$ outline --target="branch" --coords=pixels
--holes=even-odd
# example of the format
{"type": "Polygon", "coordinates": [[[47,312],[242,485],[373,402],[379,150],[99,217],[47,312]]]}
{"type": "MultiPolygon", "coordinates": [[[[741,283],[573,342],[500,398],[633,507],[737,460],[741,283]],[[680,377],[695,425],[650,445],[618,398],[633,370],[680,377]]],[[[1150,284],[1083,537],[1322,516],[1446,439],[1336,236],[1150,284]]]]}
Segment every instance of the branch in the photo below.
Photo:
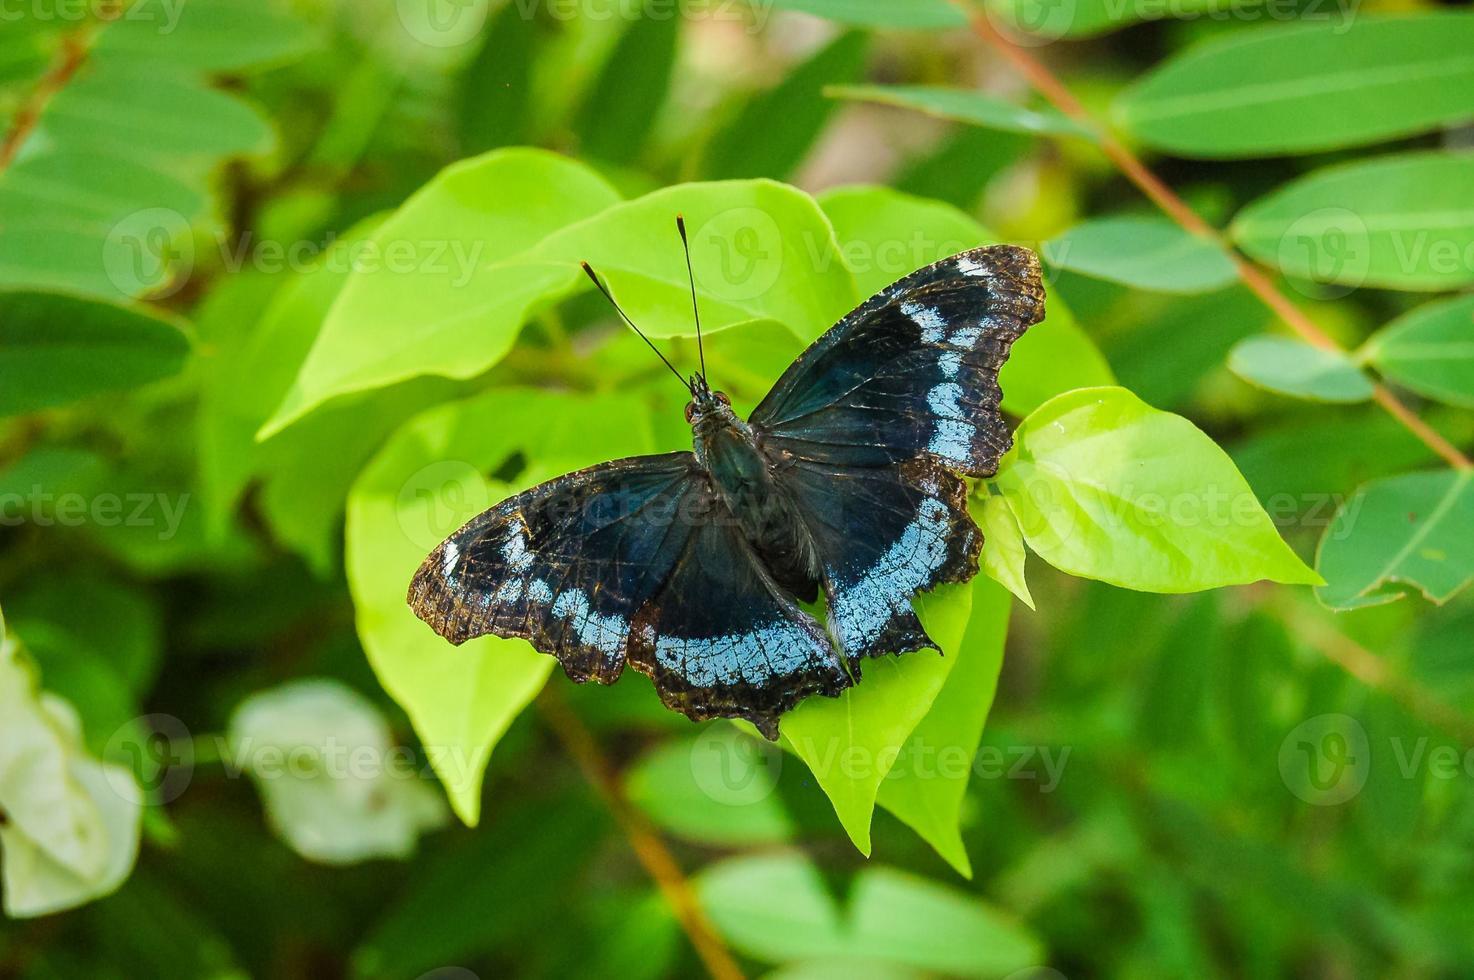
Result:
{"type": "MultiPolygon", "coordinates": [[[[974,33],[1003,57],[1057,109],[1096,135],[1098,145],[1117,168],[1172,220],[1189,233],[1216,243],[1230,257],[1241,281],[1303,340],[1319,348],[1344,353],[1342,348],[1276,287],[1264,271],[1235,249],[1218,231],[1208,224],[1126,146],[1089,113],[1058,76],[1030,52],[1002,35],[982,12],[964,6],[974,33]]],[[[1474,470],[1474,462],[1418,416],[1386,386],[1376,382],[1373,392],[1376,402],[1436,454],[1458,470],[1474,470]]]]}
{"type": "Polygon", "coordinates": [[[70,82],[86,61],[97,32],[104,25],[90,22],[63,36],[60,49],[54,63],[38,81],[34,89],[18,111],[9,130],[0,144],[0,173],[4,172],[14,161],[26,139],[30,136],[52,98],[70,82]]]}
{"type": "Polygon", "coordinates": [[[553,688],[545,688],[537,703],[540,712],[589,782],[606,802],[640,862],[659,888],[710,975],[717,980],[744,980],[743,972],[711,926],[679,864],[649,822],[625,800],[616,776],[588,729],[553,688]]]}
{"type": "Polygon", "coordinates": [[[1368,687],[1386,694],[1414,716],[1454,737],[1466,746],[1474,746],[1474,721],[1417,682],[1394,671],[1384,659],[1337,630],[1299,604],[1287,598],[1276,598],[1273,604],[1283,619],[1294,625],[1298,634],[1306,638],[1314,650],[1368,687]]]}

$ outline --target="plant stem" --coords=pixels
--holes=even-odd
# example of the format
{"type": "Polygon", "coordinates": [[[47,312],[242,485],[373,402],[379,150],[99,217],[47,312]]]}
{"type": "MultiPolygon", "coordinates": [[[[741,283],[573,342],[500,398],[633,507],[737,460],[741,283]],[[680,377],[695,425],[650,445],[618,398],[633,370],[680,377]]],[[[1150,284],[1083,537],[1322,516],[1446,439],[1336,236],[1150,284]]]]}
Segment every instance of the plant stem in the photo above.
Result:
{"type": "Polygon", "coordinates": [[[710,975],[717,980],[742,980],[744,973],[711,926],[681,868],[658,834],[643,816],[627,802],[613,770],[591,734],[558,693],[549,686],[536,701],[540,712],[589,782],[608,805],[640,862],[661,891],[710,975]]]}
{"type": "MultiPolygon", "coordinates": [[[[1095,134],[1097,144],[1123,175],[1185,231],[1215,243],[1230,257],[1242,283],[1308,344],[1344,354],[1344,350],[1273,284],[1263,270],[1235,249],[1218,230],[1208,224],[1080,103],[1063,81],[1029,51],[1011,41],[994,27],[984,13],[962,4],[975,34],[1004,58],[1057,109],[1095,134]]],[[[1418,416],[1385,385],[1376,382],[1374,390],[1375,401],[1422,442],[1456,470],[1474,470],[1474,462],[1418,416]]]]}
{"type": "Polygon", "coordinates": [[[63,36],[60,49],[54,63],[41,78],[16,114],[9,130],[0,143],[0,173],[4,172],[15,160],[23,144],[33,131],[50,101],[70,82],[85,63],[97,34],[117,12],[106,7],[97,14],[104,21],[87,23],[63,36]]]}

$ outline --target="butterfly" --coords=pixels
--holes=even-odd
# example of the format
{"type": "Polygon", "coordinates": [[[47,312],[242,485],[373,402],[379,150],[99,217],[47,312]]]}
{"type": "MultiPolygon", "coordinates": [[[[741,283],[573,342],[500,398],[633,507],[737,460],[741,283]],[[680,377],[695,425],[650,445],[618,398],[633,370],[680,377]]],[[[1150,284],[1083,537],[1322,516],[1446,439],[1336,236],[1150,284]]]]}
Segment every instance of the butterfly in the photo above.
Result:
{"type": "MultiPolygon", "coordinates": [[[[776,740],[779,717],[809,695],[835,696],[859,681],[865,658],[936,648],[911,606],[916,593],[976,575],[983,536],[967,511],[965,477],[992,477],[1012,438],[1000,411],[998,374],[1015,340],[1045,314],[1038,257],[1025,248],[997,245],[968,250],[917,270],[871,297],[826,332],[793,362],[746,421],[734,413],[727,395],[708,386],[693,276],[691,280],[702,369],[687,379],[660,355],[691,393],[685,412],[693,433],[693,450],[615,460],[566,475],[511,497],[469,521],[432,551],[413,577],[407,600],[418,616],[454,645],[484,634],[521,638],[556,658],[572,681],[613,683],[629,665],[651,678],[664,705],[698,721],[719,716],[745,719],[776,740]]],[[[584,270],[632,328],[597,274],[584,270]]]]}

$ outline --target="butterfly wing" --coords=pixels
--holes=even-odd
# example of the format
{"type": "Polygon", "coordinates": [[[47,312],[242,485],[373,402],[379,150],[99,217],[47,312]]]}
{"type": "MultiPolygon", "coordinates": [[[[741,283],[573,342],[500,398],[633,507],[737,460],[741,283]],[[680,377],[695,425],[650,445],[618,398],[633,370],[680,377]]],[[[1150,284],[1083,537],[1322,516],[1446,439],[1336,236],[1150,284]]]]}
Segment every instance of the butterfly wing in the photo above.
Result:
{"type": "Polygon", "coordinates": [[[1029,250],[1010,246],[989,246],[961,253],[910,274],[872,297],[823,335],[792,364],[754,412],[749,423],[765,431],[764,445],[780,453],[866,466],[905,462],[925,453],[955,471],[974,476],[991,476],[1012,440],[998,409],[1002,397],[997,376],[1015,339],[1043,317],[1043,290],[1037,257],[1029,250]]]}
{"type": "Polygon", "coordinates": [[[407,599],[417,615],[453,644],[485,634],[528,639],[536,649],[556,656],[570,679],[613,683],[628,663],[652,677],[663,702],[693,718],[744,717],[775,738],[777,716],[810,693],[836,694],[851,681],[822,628],[776,585],[746,542],[691,452],[617,460],[556,479],[510,498],[469,522],[432,551],[413,578],[407,599]]]}
{"type": "Polygon", "coordinates": [[[913,273],[874,296],[816,341],[787,371],[752,415],[751,423],[811,535],[821,564],[831,630],[851,659],[934,647],[911,608],[913,595],[941,583],[965,581],[975,574],[983,537],[966,511],[966,487],[958,475],[991,476],[1012,439],[999,411],[998,373],[1014,341],[1043,315],[1043,290],[1036,256],[1023,248],[992,246],[964,252],[913,273]]]}

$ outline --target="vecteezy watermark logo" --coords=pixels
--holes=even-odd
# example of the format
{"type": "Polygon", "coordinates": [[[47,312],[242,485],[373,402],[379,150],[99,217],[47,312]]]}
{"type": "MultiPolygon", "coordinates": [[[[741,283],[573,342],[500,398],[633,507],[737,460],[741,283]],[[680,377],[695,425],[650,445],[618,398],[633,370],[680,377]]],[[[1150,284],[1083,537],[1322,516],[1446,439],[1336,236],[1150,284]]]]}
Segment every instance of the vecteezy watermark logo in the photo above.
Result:
{"type": "Polygon", "coordinates": [[[188,492],[169,494],[161,492],[99,493],[88,495],[75,492],[53,493],[37,483],[26,493],[13,491],[0,493],[0,526],[17,526],[29,523],[39,527],[63,526],[132,527],[158,528],[158,540],[172,540],[178,532],[191,496],[188,492]]]}
{"type": "Polygon", "coordinates": [[[727,724],[713,724],[705,727],[692,744],[690,759],[692,776],[699,789],[712,800],[730,806],[746,806],[758,803],[765,799],[776,789],[783,764],[783,752],[776,744],[751,736],[727,724]]]}
{"type": "Polygon", "coordinates": [[[1331,806],[1346,802],[1361,792],[1370,773],[1371,753],[1366,730],[1355,718],[1345,714],[1331,713],[1315,716],[1297,725],[1287,734],[1281,744],[1278,759],[1280,774],[1285,785],[1295,796],[1312,805],[1331,806]]]}
{"type": "Polygon", "coordinates": [[[421,467],[402,484],[396,500],[396,516],[405,537],[427,552],[472,518],[489,508],[493,502],[488,482],[475,467],[463,460],[444,460],[421,467]]]}
{"type": "Polygon", "coordinates": [[[396,0],[395,5],[400,24],[409,35],[420,43],[432,48],[449,48],[461,46],[478,38],[487,19],[490,6],[488,0],[396,0]]]}
{"type": "Polygon", "coordinates": [[[149,295],[160,299],[178,291],[192,272],[195,258],[191,224],[183,214],[168,208],[151,208],[134,212],[113,226],[103,244],[103,270],[109,281],[125,296],[149,295]]]}
{"type": "Polygon", "coordinates": [[[178,798],[190,784],[194,768],[194,743],[186,726],[176,717],[165,714],[152,714],[137,718],[114,733],[105,746],[103,757],[128,765],[147,794],[150,803],[163,804],[178,798]]]}
{"type": "Polygon", "coordinates": [[[1317,286],[1312,290],[1291,281],[1300,292],[1320,298],[1332,299],[1348,295],[1364,283],[1370,267],[1371,245],[1367,224],[1357,213],[1345,208],[1329,207],[1315,210],[1299,217],[1289,225],[1278,244],[1277,264],[1280,269],[1300,272],[1317,286]]]}
{"type": "Polygon", "coordinates": [[[0,0],[0,24],[27,21],[39,23],[79,24],[98,21],[156,24],[158,35],[170,35],[178,25],[186,4],[184,0],[74,0],[0,0]]]}
{"type": "Polygon", "coordinates": [[[695,278],[703,292],[722,300],[741,301],[754,299],[771,289],[781,275],[784,259],[784,244],[781,230],[770,215],[758,208],[740,207],[724,211],[704,221],[691,237],[692,253],[702,250],[705,254],[693,260],[695,278]]]}

